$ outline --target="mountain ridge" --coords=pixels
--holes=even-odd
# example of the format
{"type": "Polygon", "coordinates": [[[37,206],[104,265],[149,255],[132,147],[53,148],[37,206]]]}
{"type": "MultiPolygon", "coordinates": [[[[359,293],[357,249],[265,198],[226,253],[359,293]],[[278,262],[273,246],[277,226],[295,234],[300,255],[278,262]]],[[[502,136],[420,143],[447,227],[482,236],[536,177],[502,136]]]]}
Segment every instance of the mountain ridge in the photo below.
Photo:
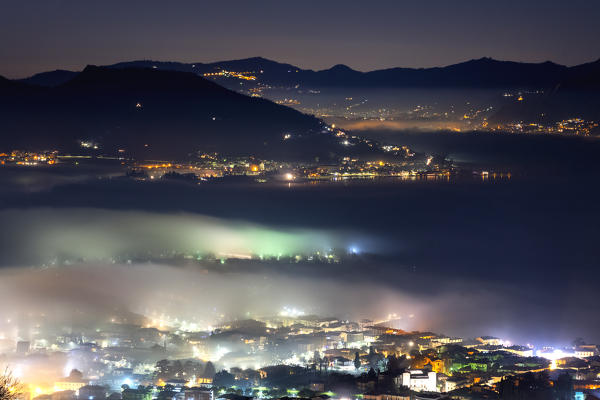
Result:
{"type": "Polygon", "coordinates": [[[121,148],[137,158],[176,158],[199,151],[214,151],[226,153],[285,159],[307,159],[336,157],[344,148],[332,135],[324,134],[322,122],[316,118],[261,98],[252,98],[225,88],[192,73],[138,68],[117,69],[104,67],[88,66],[72,80],[55,87],[43,87],[8,81],[8,85],[0,85],[0,130],[7,133],[0,138],[2,148],[60,148],[66,151],[80,152],[79,141],[90,139],[101,143],[103,152],[114,154],[121,148]],[[286,134],[291,135],[292,140],[283,140],[286,134]]]}
{"type": "MultiPolygon", "coordinates": [[[[364,72],[355,70],[341,63],[322,70],[303,69],[287,63],[282,63],[262,57],[251,57],[246,59],[228,60],[209,63],[184,63],[169,61],[137,60],[121,62],[105,66],[109,68],[148,68],[186,72],[191,72],[199,75],[225,70],[254,73],[259,81],[266,84],[291,86],[300,85],[311,87],[344,86],[351,87],[464,87],[503,88],[516,87],[549,88],[569,82],[566,86],[584,88],[588,86],[595,88],[599,86],[600,78],[596,74],[600,69],[600,59],[587,63],[569,67],[549,61],[533,63],[499,60],[488,57],[483,57],[441,67],[417,68],[395,67],[364,72]],[[576,78],[585,72],[585,80],[576,78]]],[[[55,86],[75,76],[78,72],[72,71],[57,70],[42,73],[20,80],[32,84],[44,86],[55,86]],[[51,82],[53,74],[55,82],[51,82]]]]}

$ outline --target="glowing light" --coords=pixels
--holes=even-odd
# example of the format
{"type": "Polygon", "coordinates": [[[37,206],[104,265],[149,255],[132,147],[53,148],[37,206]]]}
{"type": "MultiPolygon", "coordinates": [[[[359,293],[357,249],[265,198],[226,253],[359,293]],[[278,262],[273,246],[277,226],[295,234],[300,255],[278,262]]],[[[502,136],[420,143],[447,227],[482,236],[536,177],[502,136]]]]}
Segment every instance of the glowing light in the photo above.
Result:
{"type": "Polygon", "coordinates": [[[305,315],[305,312],[296,308],[292,307],[287,307],[287,306],[283,308],[283,309],[279,314],[280,316],[293,317],[295,318],[301,316],[305,315]]]}
{"type": "Polygon", "coordinates": [[[570,352],[566,352],[560,349],[554,349],[552,352],[548,351],[538,350],[536,353],[537,356],[544,358],[548,360],[554,361],[562,358],[575,356],[574,355],[574,353],[570,352]]]}
{"type": "Polygon", "coordinates": [[[197,382],[196,378],[194,375],[193,377],[189,379],[186,383],[186,386],[191,387],[195,386],[197,382]]]}
{"type": "Polygon", "coordinates": [[[15,378],[20,379],[22,379],[24,375],[22,366],[18,365],[13,369],[12,374],[15,378]]]}
{"type": "Polygon", "coordinates": [[[217,361],[221,359],[224,355],[230,352],[230,350],[224,347],[218,346],[217,345],[217,349],[214,355],[213,361],[217,361]]]}

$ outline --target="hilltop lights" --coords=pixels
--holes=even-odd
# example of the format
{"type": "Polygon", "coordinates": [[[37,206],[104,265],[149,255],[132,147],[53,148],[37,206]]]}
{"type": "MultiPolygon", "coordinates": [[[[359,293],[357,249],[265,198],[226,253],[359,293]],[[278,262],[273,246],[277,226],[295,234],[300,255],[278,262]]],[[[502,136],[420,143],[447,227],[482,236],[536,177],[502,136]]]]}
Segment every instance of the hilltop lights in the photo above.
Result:
{"type": "Polygon", "coordinates": [[[92,149],[96,150],[100,148],[99,144],[93,141],[90,141],[80,140],[80,146],[81,148],[92,149]]]}

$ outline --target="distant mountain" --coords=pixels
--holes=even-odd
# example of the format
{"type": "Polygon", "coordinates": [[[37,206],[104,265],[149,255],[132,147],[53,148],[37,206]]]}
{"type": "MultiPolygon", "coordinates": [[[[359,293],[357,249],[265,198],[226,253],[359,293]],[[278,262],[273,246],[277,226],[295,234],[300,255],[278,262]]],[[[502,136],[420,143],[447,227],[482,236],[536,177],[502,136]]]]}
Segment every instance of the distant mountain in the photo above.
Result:
{"type": "Polygon", "coordinates": [[[82,139],[100,142],[103,152],[112,153],[125,148],[128,154],[145,158],[175,158],[198,151],[216,151],[237,154],[248,154],[278,159],[334,158],[348,151],[330,134],[323,133],[322,122],[315,118],[264,99],[249,97],[226,89],[192,73],[139,68],[110,68],[89,66],[68,81],[55,87],[44,87],[0,79],[0,146],[5,149],[18,148],[56,148],[69,151],[80,151],[78,141],[82,139]],[[286,134],[290,134],[290,139],[284,140],[286,134]]]}
{"type": "MultiPolygon", "coordinates": [[[[367,87],[456,88],[542,88],[547,89],[562,84],[600,86],[600,79],[598,72],[598,61],[573,67],[567,67],[547,61],[542,63],[525,63],[506,61],[500,61],[489,58],[476,59],[444,67],[426,68],[395,68],[363,72],[354,70],[344,65],[337,65],[332,68],[318,71],[302,69],[293,65],[277,62],[260,57],[223,61],[211,63],[185,63],[144,60],[125,62],[109,65],[110,68],[147,68],[203,74],[217,72],[222,70],[251,73],[257,77],[257,81],[268,85],[292,87],[298,85],[311,88],[330,87],[367,87]]],[[[68,71],[51,71],[25,79],[26,82],[46,86],[56,86],[73,77],[75,73],[68,71]]]]}
{"type": "Polygon", "coordinates": [[[411,69],[397,68],[366,73],[365,80],[369,86],[382,86],[388,84],[393,87],[463,87],[486,88],[537,87],[544,87],[551,86],[558,82],[567,69],[566,67],[549,62],[536,64],[499,61],[488,58],[481,58],[441,68],[411,69]]]}
{"type": "MultiPolygon", "coordinates": [[[[109,65],[105,69],[122,70],[133,68],[188,73],[188,78],[222,71],[243,72],[256,77],[256,81],[244,81],[234,78],[217,78],[219,84],[232,90],[247,93],[249,89],[258,84],[289,88],[318,89],[330,87],[361,88],[369,89],[376,88],[474,88],[507,90],[516,89],[535,91],[541,90],[543,94],[525,96],[525,101],[518,102],[507,99],[489,121],[494,123],[522,121],[548,123],[574,117],[595,120],[600,120],[600,60],[572,67],[567,67],[550,62],[536,63],[522,63],[482,58],[444,67],[428,68],[395,68],[365,72],[356,71],[344,65],[339,65],[320,71],[304,70],[293,65],[277,62],[260,57],[223,61],[212,63],[186,63],[140,60],[109,65]]],[[[35,75],[22,81],[0,81],[0,88],[5,87],[4,91],[17,89],[16,84],[30,83],[36,86],[27,90],[39,90],[43,87],[59,87],[77,79],[79,73],[59,70],[35,75]]]]}
{"type": "Polygon", "coordinates": [[[7,79],[3,77],[0,77],[0,88],[8,87],[9,86],[14,84],[13,81],[7,79]]]}
{"type": "Polygon", "coordinates": [[[21,82],[13,80],[10,80],[1,76],[0,77],[0,91],[3,91],[4,93],[17,92],[22,90],[26,90],[28,87],[27,85],[21,82]]]}
{"type": "Polygon", "coordinates": [[[206,64],[200,63],[187,64],[168,62],[138,61],[115,64],[109,67],[118,68],[136,66],[192,72],[202,74],[224,70],[240,72],[249,72],[255,75],[260,82],[265,84],[290,87],[298,85],[306,87],[365,87],[458,88],[468,87],[473,88],[552,88],[564,82],[574,81],[583,74],[588,74],[585,83],[596,85],[600,84],[600,77],[595,73],[599,61],[574,67],[568,67],[550,62],[536,63],[525,63],[495,60],[490,58],[482,58],[444,67],[426,68],[395,68],[365,72],[356,71],[344,65],[337,65],[329,69],[317,71],[305,70],[289,64],[280,63],[259,57],[226,61],[206,64]]]}
{"type": "Polygon", "coordinates": [[[78,72],[65,70],[55,70],[51,71],[39,73],[27,78],[20,80],[21,82],[33,85],[52,87],[60,85],[67,82],[77,76],[78,72]]]}
{"type": "Polygon", "coordinates": [[[569,68],[565,78],[561,83],[561,87],[564,89],[577,89],[596,90],[600,89],[600,59],[590,63],[583,64],[569,68]]]}

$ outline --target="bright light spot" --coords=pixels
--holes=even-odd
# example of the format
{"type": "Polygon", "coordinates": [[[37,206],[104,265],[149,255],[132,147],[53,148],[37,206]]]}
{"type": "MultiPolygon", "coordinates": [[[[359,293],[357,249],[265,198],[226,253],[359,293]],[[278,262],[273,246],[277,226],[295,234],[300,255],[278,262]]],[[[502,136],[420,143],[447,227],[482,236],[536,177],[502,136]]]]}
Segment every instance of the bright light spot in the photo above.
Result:
{"type": "Polygon", "coordinates": [[[287,306],[283,308],[283,309],[279,314],[280,316],[295,317],[301,316],[305,315],[305,312],[296,308],[292,307],[287,307],[287,306]]]}

